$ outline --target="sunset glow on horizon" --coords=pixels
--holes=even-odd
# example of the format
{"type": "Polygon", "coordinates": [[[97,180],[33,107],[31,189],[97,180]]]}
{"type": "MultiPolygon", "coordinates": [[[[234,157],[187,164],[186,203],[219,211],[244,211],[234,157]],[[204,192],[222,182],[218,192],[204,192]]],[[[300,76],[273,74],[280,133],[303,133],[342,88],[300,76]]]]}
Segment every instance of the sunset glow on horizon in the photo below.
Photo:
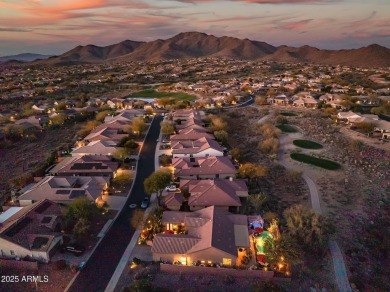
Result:
{"type": "Polygon", "coordinates": [[[144,41],[169,38],[181,32],[197,31],[218,36],[228,36],[263,41],[275,46],[282,45],[298,46],[309,45],[324,49],[344,49],[360,47],[375,43],[390,48],[390,1],[386,0],[251,0],[145,0],[141,1],[131,0],[0,0],[0,56],[27,52],[47,54],[60,54],[78,45],[94,44],[104,46],[122,41],[126,39],[144,41]]]}

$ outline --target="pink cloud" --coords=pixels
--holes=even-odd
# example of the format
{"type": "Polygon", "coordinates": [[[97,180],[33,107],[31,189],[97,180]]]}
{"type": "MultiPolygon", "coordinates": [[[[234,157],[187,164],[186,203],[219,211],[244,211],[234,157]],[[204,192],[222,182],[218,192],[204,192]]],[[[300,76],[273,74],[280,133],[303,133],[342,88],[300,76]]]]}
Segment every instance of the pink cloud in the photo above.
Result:
{"type": "MultiPolygon", "coordinates": [[[[259,4],[306,4],[311,3],[315,4],[322,3],[329,3],[339,1],[341,0],[228,0],[226,1],[237,2],[241,2],[259,4]]],[[[172,0],[174,1],[186,3],[193,3],[193,4],[197,3],[216,2],[220,0],[172,0]]]]}
{"type": "Polygon", "coordinates": [[[225,22],[236,21],[243,21],[256,19],[258,17],[253,17],[243,16],[241,17],[231,17],[227,18],[211,19],[202,21],[200,22],[211,23],[225,22]]]}
{"type": "Polygon", "coordinates": [[[306,20],[302,20],[288,23],[280,25],[279,28],[288,30],[292,30],[301,29],[306,26],[306,25],[312,21],[312,19],[304,19],[306,20]]]}

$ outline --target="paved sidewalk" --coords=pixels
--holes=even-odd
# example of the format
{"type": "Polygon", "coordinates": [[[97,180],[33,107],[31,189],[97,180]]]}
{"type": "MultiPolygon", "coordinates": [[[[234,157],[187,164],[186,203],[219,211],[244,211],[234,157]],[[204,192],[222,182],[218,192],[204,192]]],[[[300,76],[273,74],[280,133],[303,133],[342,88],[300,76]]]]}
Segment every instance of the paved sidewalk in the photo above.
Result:
{"type": "Polygon", "coordinates": [[[342,253],[338,245],[334,240],[330,240],[329,245],[332,257],[333,265],[335,273],[337,286],[338,287],[338,291],[343,292],[348,292],[352,291],[348,278],[342,253]]]}
{"type": "MultiPolygon", "coordinates": [[[[332,258],[335,275],[335,279],[338,291],[343,292],[347,292],[352,291],[350,286],[343,256],[339,247],[336,241],[330,239],[329,244],[329,249],[330,249],[332,258]]],[[[307,184],[309,189],[312,207],[314,211],[318,214],[322,213],[319,196],[318,188],[316,184],[310,177],[307,172],[308,171],[303,171],[302,177],[307,184]]],[[[287,143],[291,142],[288,138],[287,134],[281,135],[280,142],[281,148],[279,152],[278,158],[280,163],[288,169],[298,169],[294,165],[286,161],[284,153],[286,149],[285,148],[287,143]]]]}

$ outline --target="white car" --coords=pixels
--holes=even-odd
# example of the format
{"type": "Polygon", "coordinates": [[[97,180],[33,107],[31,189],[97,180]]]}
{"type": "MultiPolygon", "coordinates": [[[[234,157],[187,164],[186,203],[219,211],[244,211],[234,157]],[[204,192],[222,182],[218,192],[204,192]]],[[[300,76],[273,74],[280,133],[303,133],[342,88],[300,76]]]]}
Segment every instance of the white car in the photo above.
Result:
{"type": "Polygon", "coordinates": [[[168,186],[164,189],[167,191],[173,191],[171,192],[176,191],[177,187],[176,189],[176,185],[171,185],[169,186],[168,186]]]}

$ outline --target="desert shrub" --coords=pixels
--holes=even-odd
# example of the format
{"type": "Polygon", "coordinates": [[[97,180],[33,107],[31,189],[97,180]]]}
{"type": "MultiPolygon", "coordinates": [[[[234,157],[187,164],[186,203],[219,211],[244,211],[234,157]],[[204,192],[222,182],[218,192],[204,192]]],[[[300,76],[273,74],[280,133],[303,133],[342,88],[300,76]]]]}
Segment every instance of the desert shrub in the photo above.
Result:
{"type": "Polygon", "coordinates": [[[325,115],[330,116],[335,115],[337,114],[337,110],[335,108],[329,107],[330,108],[326,108],[324,111],[325,115]]]}
{"type": "Polygon", "coordinates": [[[302,178],[302,172],[289,169],[289,170],[286,171],[286,177],[287,181],[295,183],[300,181],[299,180],[302,178]]]}
{"type": "Polygon", "coordinates": [[[28,184],[33,182],[34,179],[32,174],[28,172],[26,173],[25,173],[15,177],[12,179],[10,181],[11,184],[14,185],[19,188],[23,187],[28,184]]]}
{"type": "Polygon", "coordinates": [[[268,104],[267,99],[265,96],[257,96],[255,100],[255,103],[258,105],[266,105],[268,104]]]}
{"type": "Polygon", "coordinates": [[[373,132],[376,125],[375,123],[365,122],[358,122],[360,123],[355,123],[352,128],[360,130],[365,133],[369,133],[373,132]]]}
{"type": "Polygon", "coordinates": [[[361,151],[361,150],[363,146],[363,142],[362,142],[359,140],[351,140],[348,146],[348,150],[349,149],[352,151],[356,151],[354,152],[360,151],[361,151]]]}
{"type": "Polygon", "coordinates": [[[280,133],[280,129],[279,131],[276,127],[269,123],[265,123],[263,124],[257,125],[258,129],[262,135],[263,136],[266,138],[277,138],[280,133]]]}
{"type": "Polygon", "coordinates": [[[271,138],[273,137],[269,138],[268,138],[260,142],[258,146],[260,151],[267,154],[277,154],[279,146],[279,140],[276,138],[271,138]]]}
{"type": "Polygon", "coordinates": [[[108,116],[110,113],[110,111],[103,111],[98,113],[97,112],[95,119],[100,122],[103,122],[107,115],[108,116]]]}
{"type": "Polygon", "coordinates": [[[217,116],[211,116],[211,129],[213,132],[218,131],[226,131],[228,127],[227,123],[224,118],[217,116]]]}
{"type": "Polygon", "coordinates": [[[170,156],[166,155],[161,155],[159,159],[160,159],[160,164],[165,167],[170,165],[172,162],[172,158],[170,156]]]}
{"type": "Polygon", "coordinates": [[[219,141],[223,143],[226,143],[228,138],[228,133],[226,131],[222,130],[218,131],[216,131],[215,130],[214,135],[217,141],[219,141]]]}

